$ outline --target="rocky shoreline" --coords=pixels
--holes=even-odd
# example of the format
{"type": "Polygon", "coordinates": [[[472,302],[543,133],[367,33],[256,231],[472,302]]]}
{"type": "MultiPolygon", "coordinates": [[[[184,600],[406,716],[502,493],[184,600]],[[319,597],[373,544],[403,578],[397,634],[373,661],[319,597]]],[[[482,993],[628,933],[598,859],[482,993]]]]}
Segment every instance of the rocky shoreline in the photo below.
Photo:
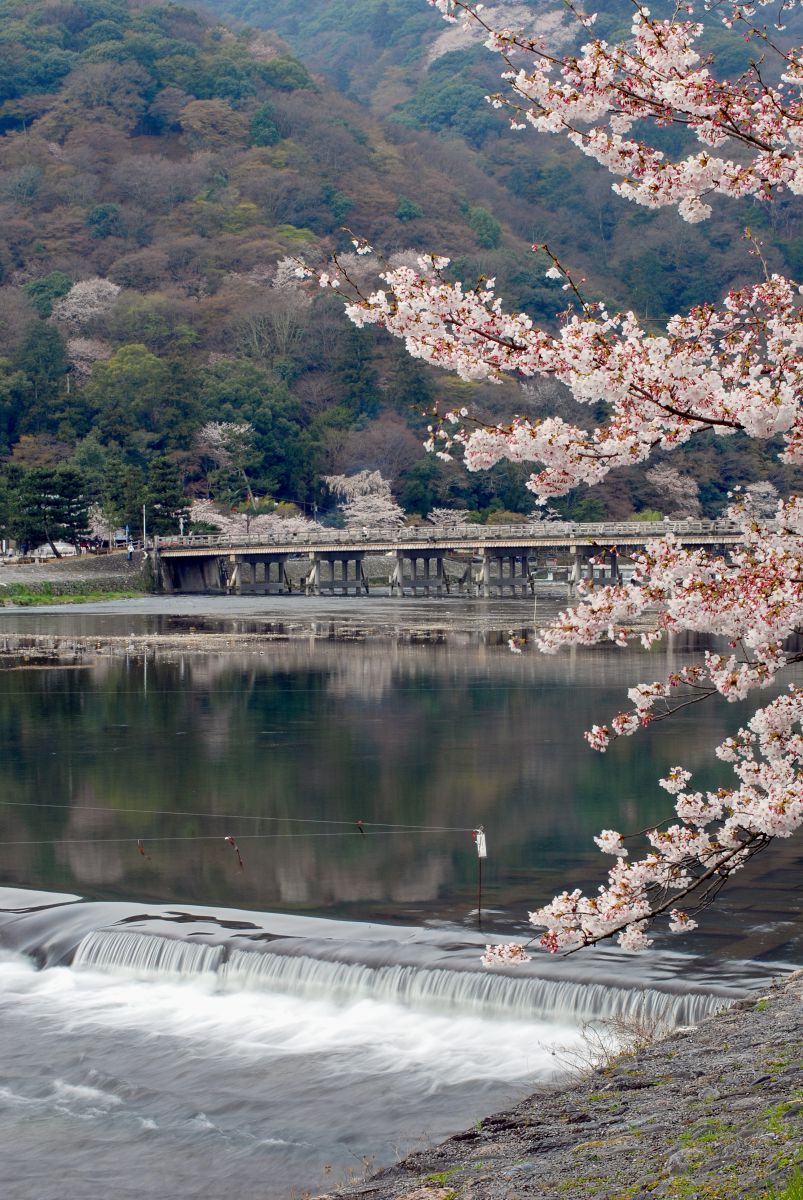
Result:
{"type": "Polygon", "coordinates": [[[566,1086],[542,1090],[509,1111],[490,1116],[438,1146],[414,1154],[361,1183],[330,1192],[318,1200],[554,1200],[762,1200],[775,1188],[780,1195],[803,1162],[803,971],[798,971],[760,997],[745,999],[691,1029],[682,1029],[644,1049],[623,1055],[566,1086]]]}

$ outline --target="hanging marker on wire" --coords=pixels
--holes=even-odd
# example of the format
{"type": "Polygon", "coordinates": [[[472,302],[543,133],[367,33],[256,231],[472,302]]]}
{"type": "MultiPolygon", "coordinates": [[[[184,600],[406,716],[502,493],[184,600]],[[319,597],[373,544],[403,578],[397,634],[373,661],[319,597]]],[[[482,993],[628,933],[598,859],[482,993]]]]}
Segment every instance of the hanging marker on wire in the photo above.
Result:
{"type": "Polygon", "coordinates": [[[244,866],[239,847],[233,836],[226,836],[223,840],[233,848],[237,856],[238,863],[240,871],[244,871],[244,866]]]}
{"type": "Polygon", "coordinates": [[[476,845],[478,858],[481,859],[487,858],[486,836],[483,828],[479,827],[473,831],[473,835],[476,845]]]}

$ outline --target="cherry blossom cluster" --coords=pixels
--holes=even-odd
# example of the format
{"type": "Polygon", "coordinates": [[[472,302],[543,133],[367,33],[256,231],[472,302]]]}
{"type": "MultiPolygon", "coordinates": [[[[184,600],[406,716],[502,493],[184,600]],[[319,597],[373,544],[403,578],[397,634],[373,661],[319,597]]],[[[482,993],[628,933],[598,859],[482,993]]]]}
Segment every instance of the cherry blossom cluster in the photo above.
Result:
{"type": "Polygon", "coordinates": [[[636,950],[648,947],[647,925],[659,914],[668,913],[671,933],[691,932],[697,924],[687,912],[674,907],[679,896],[690,897],[701,908],[716,894],[726,879],[775,837],[791,837],[803,823],[803,688],[792,685],[785,693],[755,713],[746,727],[717,747],[718,757],[733,764],[738,785],[705,793],[684,791],[692,776],[682,768],[675,768],[662,783],[676,798],[677,823],[648,831],[647,838],[652,850],[639,861],[624,863],[623,835],[607,829],[595,840],[602,850],[619,859],[596,896],[586,896],[579,890],[563,893],[529,916],[534,926],[546,928],[540,944],[552,952],[592,944],[614,935],[624,948],[636,950]]]}
{"type": "Polygon", "coordinates": [[[785,461],[803,462],[803,312],[797,286],[780,275],[728,294],[720,308],[707,304],[669,322],[665,335],[650,335],[632,313],[610,316],[602,308],[568,316],[556,335],[537,328],[526,314],[507,314],[489,279],[472,289],[444,278],[444,259],[431,274],[431,259],[423,258],[421,272],[403,266],[382,275],[387,288],[347,305],[347,315],[359,326],[374,324],[403,339],[411,355],[454,371],[467,380],[496,379],[509,372],[522,377],[551,376],[568,386],[577,401],[591,406],[604,400],[610,413],[604,425],[587,431],[556,416],[533,421],[521,417],[508,426],[467,429],[460,414],[449,413],[434,431],[431,445],[445,455],[460,444],[469,470],[487,469],[502,459],[541,464],[527,485],[541,498],[562,494],[579,483],[596,484],[615,468],[642,462],[656,449],[672,450],[706,428],[725,435],[740,430],[760,439],[783,436],[785,461]]]}
{"type": "Polygon", "coordinates": [[[390,485],[379,472],[364,470],[351,476],[337,475],[323,477],[324,481],[332,492],[343,500],[340,507],[348,529],[371,529],[389,526],[396,527],[404,522],[405,512],[393,498],[390,485]]]}
{"type": "Polygon", "coordinates": [[[465,525],[468,521],[471,514],[469,510],[435,507],[427,514],[427,520],[438,528],[447,528],[459,525],[465,525]]]}
{"type": "Polygon", "coordinates": [[[75,283],[67,294],[53,305],[52,316],[55,321],[81,328],[87,326],[113,308],[122,290],[120,286],[107,279],[96,277],[75,283]]]}
{"type": "Polygon", "coordinates": [[[190,522],[214,526],[225,536],[236,540],[248,537],[282,540],[291,537],[307,534],[321,527],[317,523],[298,516],[281,516],[274,513],[247,513],[236,511],[226,511],[210,500],[200,499],[193,501],[190,510],[190,522]]]}
{"type": "MultiPolygon", "coordinates": [[[[647,207],[675,206],[689,223],[704,220],[712,213],[707,198],[716,193],[735,198],[772,199],[778,191],[803,192],[803,137],[801,133],[803,60],[798,50],[785,50],[749,23],[750,5],[726,7],[725,24],[740,23],[744,36],[760,38],[762,53],[777,60],[780,79],[770,87],[759,69],[734,81],[717,79],[716,68],[701,45],[705,35],[704,23],[693,20],[693,5],[678,6],[667,19],[654,18],[645,6],[635,7],[630,38],[615,45],[594,37],[572,55],[553,50],[542,36],[531,37],[510,29],[491,29],[479,6],[460,0],[431,0],[449,20],[458,13],[487,31],[487,48],[502,54],[509,69],[503,74],[511,93],[490,98],[494,106],[511,110],[511,127],[562,135],[620,179],[613,189],[621,195],[647,207]],[[701,147],[672,163],[663,151],[631,136],[634,125],[645,122],[659,126],[679,124],[692,133],[701,147]]],[[[592,29],[596,16],[573,10],[584,35],[592,29]]]]}
{"type": "Polygon", "coordinates": [[[511,942],[491,945],[486,946],[485,952],[481,957],[482,964],[489,967],[518,965],[525,962],[530,961],[531,957],[526,951],[523,944],[511,942]]]}
{"type": "Polygon", "coordinates": [[[195,436],[195,443],[199,453],[210,458],[220,466],[228,466],[248,453],[252,446],[255,434],[253,426],[248,422],[214,422],[207,423],[198,430],[195,436]]]}
{"type": "Polygon", "coordinates": [[[615,733],[629,733],[653,719],[657,704],[666,702],[677,689],[715,690],[730,700],[743,699],[753,687],[768,687],[790,659],[783,646],[791,635],[803,629],[803,499],[795,498],[779,503],[776,521],[769,525],[754,523],[736,507],[728,511],[742,537],[727,553],[713,553],[705,549],[684,547],[671,532],[635,558],[637,571],[630,583],[604,586],[584,581],[582,602],[539,631],[539,649],[551,654],[564,645],[591,644],[607,639],[621,645],[638,636],[647,647],[668,632],[692,631],[725,637],[739,654],[706,653],[701,665],[686,667],[658,683],[636,685],[629,694],[634,710],[615,719],[615,733]]]}
{"type": "Polygon", "coordinates": [[[95,361],[106,361],[113,355],[113,346],[97,338],[92,338],[85,336],[76,336],[67,339],[66,344],[67,354],[71,364],[73,375],[79,383],[84,383],[90,378],[95,361]]]}

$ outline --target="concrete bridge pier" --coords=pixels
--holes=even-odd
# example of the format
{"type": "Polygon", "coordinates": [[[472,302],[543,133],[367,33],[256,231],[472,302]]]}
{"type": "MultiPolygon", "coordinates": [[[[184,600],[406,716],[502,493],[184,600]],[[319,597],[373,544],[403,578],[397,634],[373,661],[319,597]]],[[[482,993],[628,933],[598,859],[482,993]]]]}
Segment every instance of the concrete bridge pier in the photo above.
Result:
{"type": "Polygon", "coordinates": [[[483,548],[479,573],[478,580],[479,593],[482,598],[489,598],[491,587],[491,560],[487,549],[483,548]]]}
{"type": "Polygon", "coordinates": [[[572,546],[567,579],[567,589],[570,595],[573,594],[579,581],[579,555],[577,546],[572,546]]]}
{"type": "Polygon", "coordinates": [[[445,568],[445,554],[442,552],[438,552],[435,557],[435,592],[438,597],[443,597],[444,591],[448,592],[448,577],[445,568]]]}
{"type": "Polygon", "coordinates": [[[395,562],[390,577],[390,596],[404,596],[404,556],[403,551],[397,550],[395,557],[395,562]]]}
{"type": "Polygon", "coordinates": [[[315,553],[311,555],[309,572],[304,579],[304,587],[306,595],[320,596],[321,561],[320,556],[315,553]]]}
{"type": "Polygon", "coordinates": [[[226,590],[227,593],[241,595],[241,556],[229,555],[229,568],[227,573],[226,590]]]}

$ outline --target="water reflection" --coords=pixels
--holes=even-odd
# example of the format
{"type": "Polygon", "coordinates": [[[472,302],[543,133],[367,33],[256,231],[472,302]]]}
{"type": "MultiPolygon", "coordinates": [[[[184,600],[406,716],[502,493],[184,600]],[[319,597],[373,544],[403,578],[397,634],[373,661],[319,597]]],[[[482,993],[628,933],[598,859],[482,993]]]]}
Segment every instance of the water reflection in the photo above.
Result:
{"type": "MultiPolygon", "coordinates": [[[[736,728],[746,709],[716,704],[614,746],[603,759],[586,748],[581,731],[622,707],[627,684],[665,672],[668,655],[602,648],[551,658],[511,655],[498,646],[439,644],[417,647],[399,640],[341,645],[317,639],[264,643],[261,651],[200,655],[160,650],[147,656],[100,653],[92,663],[0,672],[3,772],[0,778],[0,869],[6,883],[82,892],[94,896],[171,899],[384,920],[475,922],[477,862],[469,830],[482,822],[488,831],[489,855],[484,876],[486,924],[508,930],[526,921],[526,911],[567,883],[591,883],[605,866],[590,840],[599,827],[637,829],[667,814],[667,799],[654,782],[678,761],[690,767],[700,788],[726,781],[728,769],[709,757],[710,746],[736,728]],[[437,826],[443,832],[358,831],[358,822],[437,826]],[[226,836],[236,837],[246,866],[241,873],[226,836]]],[[[707,917],[704,946],[721,954],[802,957],[803,927],[792,906],[801,858],[795,842],[781,843],[746,873],[716,917],[707,917]]]]}

